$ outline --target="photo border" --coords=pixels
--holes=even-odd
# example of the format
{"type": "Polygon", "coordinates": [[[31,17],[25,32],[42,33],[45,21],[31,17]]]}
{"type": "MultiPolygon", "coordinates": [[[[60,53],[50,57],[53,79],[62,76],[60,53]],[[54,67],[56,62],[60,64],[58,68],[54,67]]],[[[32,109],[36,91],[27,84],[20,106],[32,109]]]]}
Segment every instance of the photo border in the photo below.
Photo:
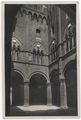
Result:
{"type": "Polygon", "coordinates": [[[77,1],[4,1],[6,2],[2,1],[1,6],[1,10],[2,10],[1,14],[2,18],[1,17],[2,25],[1,23],[2,33],[1,31],[2,35],[1,37],[2,39],[1,43],[2,41],[2,96],[3,94],[2,98],[3,104],[2,102],[3,110],[3,118],[8,118],[12,119],[10,118],[18,119],[22,119],[20,118],[27,119],[31,118],[30,119],[32,118],[35,119],[41,118],[40,119],[44,118],[43,119],[45,118],[46,119],[60,118],[62,119],[63,118],[67,118],[65,117],[70,118],[79,118],[80,116],[80,76],[79,78],[80,74],[78,71],[78,69],[80,69],[79,63],[80,64],[79,58],[80,56],[80,51],[79,53],[80,49],[80,45],[79,43],[80,39],[79,35],[80,37],[79,32],[79,2],[77,1]],[[50,117],[46,116],[45,117],[43,116],[35,116],[37,117],[33,116],[21,116],[17,117],[13,116],[14,117],[10,116],[9,117],[5,116],[5,56],[4,52],[5,54],[4,48],[5,50],[4,46],[5,42],[5,31],[4,33],[5,29],[5,23],[4,25],[5,21],[5,20],[4,16],[5,18],[5,11],[4,13],[5,6],[4,8],[5,4],[76,4],[76,31],[77,35],[76,33],[77,38],[76,36],[77,40],[76,39],[77,43],[76,45],[77,45],[76,49],[77,47],[76,53],[77,51],[77,100],[78,106],[77,104],[78,112],[78,116],[48,116],[50,117]]]}

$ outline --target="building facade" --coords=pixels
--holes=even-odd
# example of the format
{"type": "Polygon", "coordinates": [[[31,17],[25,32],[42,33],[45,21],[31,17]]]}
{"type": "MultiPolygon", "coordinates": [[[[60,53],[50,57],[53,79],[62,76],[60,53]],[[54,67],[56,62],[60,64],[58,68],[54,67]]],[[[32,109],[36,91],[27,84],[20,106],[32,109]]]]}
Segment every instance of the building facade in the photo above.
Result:
{"type": "Polygon", "coordinates": [[[76,24],[69,16],[65,11],[56,5],[22,5],[16,16],[16,23],[12,38],[12,48],[11,52],[12,60],[11,84],[11,89],[10,87],[11,92],[10,94],[11,104],[16,105],[53,105],[60,106],[64,108],[71,107],[76,107],[77,105],[77,78],[76,57],[76,24]]]}

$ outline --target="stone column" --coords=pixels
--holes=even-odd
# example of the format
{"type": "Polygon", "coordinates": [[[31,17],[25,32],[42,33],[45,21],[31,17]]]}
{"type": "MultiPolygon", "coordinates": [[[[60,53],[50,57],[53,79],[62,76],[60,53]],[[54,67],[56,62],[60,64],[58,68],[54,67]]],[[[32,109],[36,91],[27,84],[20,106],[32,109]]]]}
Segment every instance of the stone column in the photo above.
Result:
{"type": "Polygon", "coordinates": [[[12,86],[10,89],[10,105],[12,105],[12,86]]]}
{"type": "MultiPolygon", "coordinates": [[[[62,47],[60,44],[59,49],[59,65],[58,63],[59,74],[60,88],[60,105],[62,108],[66,108],[67,106],[67,101],[66,90],[66,86],[64,77],[63,72],[63,67],[62,58],[63,50],[62,52],[62,47]]],[[[58,40],[59,38],[59,44],[63,43],[62,42],[61,36],[62,38],[61,34],[62,36],[61,29],[62,31],[61,24],[61,12],[59,7],[58,12],[58,22],[59,30],[58,28],[59,32],[58,30],[59,36],[58,40]]],[[[70,42],[68,39],[68,45],[69,43],[68,47],[70,48],[69,44],[70,46],[70,42]]]]}
{"type": "Polygon", "coordinates": [[[64,49],[63,53],[64,51],[63,55],[67,54],[66,53],[66,41],[64,41],[64,46],[63,44],[64,49]]]}
{"type": "Polygon", "coordinates": [[[74,48],[74,37],[72,35],[72,48],[74,48]]]}
{"type": "Polygon", "coordinates": [[[29,104],[29,84],[30,83],[26,82],[24,84],[24,106],[28,106],[29,104]]]}
{"type": "Polygon", "coordinates": [[[51,87],[51,83],[48,83],[47,86],[47,105],[52,105],[52,96],[51,87]]]}
{"type": "Polygon", "coordinates": [[[61,108],[67,108],[67,100],[66,89],[66,85],[64,76],[61,76],[60,79],[60,104],[61,108]]]}
{"type": "Polygon", "coordinates": [[[70,51],[70,39],[68,39],[68,51],[70,51]]]}
{"type": "Polygon", "coordinates": [[[12,52],[12,60],[15,61],[16,59],[16,53],[14,49],[12,52]]]}

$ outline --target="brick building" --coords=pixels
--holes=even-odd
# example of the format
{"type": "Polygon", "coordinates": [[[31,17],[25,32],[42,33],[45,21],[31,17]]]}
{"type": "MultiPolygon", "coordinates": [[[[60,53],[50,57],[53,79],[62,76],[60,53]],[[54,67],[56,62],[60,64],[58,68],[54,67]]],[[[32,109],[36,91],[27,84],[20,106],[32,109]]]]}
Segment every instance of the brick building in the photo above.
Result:
{"type": "Polygon", "coordinates": [[[11,86],[10,90],[11,90],[10,94],[11,104],[16,105],[53,105],[60,106],[64,108],[68,107],[66,106],[72,107],[76,107],[77,105],[77,79],[76,58],[76,22],[61,8],[57,5],[43,5],[39,4],[41,5],[22,5],[20,9],[18,11],[16,17],[16,23],[15,28],[13,32],[12,39],[12,48],[11,52],[12,58],[11,86]]]}

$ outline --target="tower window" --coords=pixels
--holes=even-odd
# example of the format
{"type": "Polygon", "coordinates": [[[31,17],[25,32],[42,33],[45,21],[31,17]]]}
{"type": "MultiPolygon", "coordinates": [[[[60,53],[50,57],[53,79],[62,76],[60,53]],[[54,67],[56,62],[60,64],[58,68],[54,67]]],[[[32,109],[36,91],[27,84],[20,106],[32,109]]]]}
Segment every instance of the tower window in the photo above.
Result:
{"type": "Polygon", "coordinates": [[[36,29],[36,33],[40,33],[40,29],[36,29]]]}

